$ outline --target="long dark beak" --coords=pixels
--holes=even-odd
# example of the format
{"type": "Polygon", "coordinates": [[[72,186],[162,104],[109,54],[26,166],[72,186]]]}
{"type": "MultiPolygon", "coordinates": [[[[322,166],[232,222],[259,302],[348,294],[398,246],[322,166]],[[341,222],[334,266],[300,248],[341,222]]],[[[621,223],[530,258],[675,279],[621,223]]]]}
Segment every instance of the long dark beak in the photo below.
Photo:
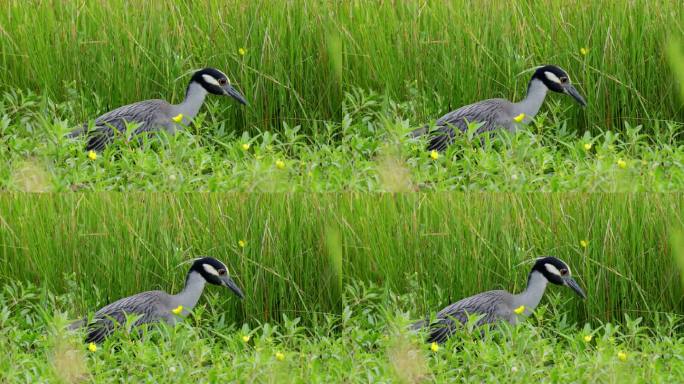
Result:
{"type": "Polygon", "coordinates": [[[583,107],[587,105],[586,101],[585,100],[582,96],[576,89],[573,85],[569,84],[563,87],[565,92],[566,93],[570,95],[583,107]]]}
{"type": "Polygon", "coordinates": [[[565,277],[564,279],[563,277],[564,284],[576,292],[582,299],[586,299],[586,295],[585,293],[576,281],[571,277],[565,277]]]}
{"type": "Polygon", "coordinates": [[[240,103],[247,106],[247,102],[243,95],[235,89],[232,85],[228,84],[224,85],[223,88],[224,94],[230,96],[236,100],[240,103]]]}
{"type": "Polygon", "coordinates": [[[222,279],[223,284],[236,294],[240,299],[244,299],[244,295],[240,288],[237,285],[230,277],[226,276],[222,279]]]}

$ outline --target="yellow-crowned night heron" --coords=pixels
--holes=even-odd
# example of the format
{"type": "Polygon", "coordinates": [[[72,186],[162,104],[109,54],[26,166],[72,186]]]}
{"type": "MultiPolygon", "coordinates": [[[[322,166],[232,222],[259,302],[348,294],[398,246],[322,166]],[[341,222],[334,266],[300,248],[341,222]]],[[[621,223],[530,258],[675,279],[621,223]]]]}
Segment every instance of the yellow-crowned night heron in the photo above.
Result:
{"type": "MultiPolygon", "coordinates": [[[[244,298],[242,291],[232,279],[229,274],[227,267],[217,259],[210,257],[204,257],[194,260],[187,275],[184,288],[180,293],[172,295],[162,291],[148,291],[124,298],[105,306],[96,312],[92,321],[87,326],[86,342],[102,342],[108,335],[112,333],[118,324],[124,324],[127,315],[139,316],[134,324],[135,326],[162,321],[172,324],[179,320],[179,316],[186,316],[196,305],[202,293],[206,283],[227,287],[235,293],[240,299],[244,298]]],[[[71,329],[76,329],[86,325],[86,320],[80,320],[69,325],[71,329]]]]}
{"type": "Polygon", "coordinates": [[[503,128],[513,132],[521,124],[528,124],[540,110],[548,90],[571,95],[580,105],[585,106],[586,102],[572,84],[569,75],[562,69],[553,65],[545,65],[536,69],[528,85],[527,94],[522,101],[515,103],[505,99],[490,99],[481,101],[462,107],[443,116],[436,121],[434,131],[427,126],[418,129],[411,132],[411,137],[419,137],[429,133],[428,150],[434,150],[443,151],[452,143],[455,135],[455,129],[466,132],[469,123],[480,123],[477,133],[487,132],[499,128],[503,128]]]}
{"type": "Polygon", "coordinates": [[[215,68],[205,68],[194,73],[187,88],[185,98],[180,104],[171,104],[164,100],[156,99],[143,101],[123,106],[99,116],[95,121],[92,130],[86,124],[70,133],[69,137],[77,137],[86,133],[88,138],[86,150],[102,151],[111,141],[116,133],[125,133],[127,123],[135,123],[139,124],[133,134],[134,135],[144,132],[151,132],[162,130],[173,133],[190,123],[198,113],[204,101],[207,94],[222,95],[230,96],[243,105],[247,103],[243,95],[234,88],[225,74],[215,68]]]}
{"type": "Polygon", "coordinates": [[[525,317],[530,315],[539,303],[549,282],[569,287],[584,299],[586,295],[571,275],[570,269],[566,263],[555,257],[548,256],[537,259],[529,275],[526,289],[518,294],[512,294],[503,290],[488,291],[468,297],[448,306],[437,313],[435,322],[424,320],[413,324],[411,329],[418,330],[428,327],[428,342],[444,343],[460,325],[468,321],[468,315],[482,316],[476,324],[478,326],[499,321],[506,321],[512,324],[516,324],[521,316],[525,317]]]}

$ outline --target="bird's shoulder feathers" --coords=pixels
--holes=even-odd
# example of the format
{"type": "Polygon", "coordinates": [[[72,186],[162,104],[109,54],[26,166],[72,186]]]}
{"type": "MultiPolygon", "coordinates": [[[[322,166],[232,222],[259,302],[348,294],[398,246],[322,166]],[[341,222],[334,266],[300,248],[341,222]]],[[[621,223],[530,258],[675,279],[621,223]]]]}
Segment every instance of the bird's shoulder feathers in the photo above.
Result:
{"type": "Polygon", "coordinates": [[[495,315],[499,315],[502,309],[501,306],[506,305],[511,301],[513,297],[509,292],[502,290],[494,290],[477,294],[463,299],[446,307],[437,314],[438,318],[454,317],[463,322],[467,321],[467,316],[476,314],[495,315]]]}
{"type": "Polygon", "coordinates": [[[467,128],[468,123],[485,123],[479,130],[487,131],[497,127],[499,125],[508,122],[507,117],[512,113],[513,103],[505,99],[488,99],[467,105],[446,114],[436,121],[436,126],[453,126],[464,132],[467,128]]]}
{"type": "Polygon", "coordinates": [[[148,314],[151,310],[155,309],[159,306],[165,304],[169,301],[170,295],[163,291],[147,291],[123,298],[105,306],[96,312],[95,317],[99,318],[104,317],[113,317],[117,320],[123,320],[123,316],[126,314],[138,314],[143,315],[148,314]]]}
{"type": "Polygon", "coordinates": [[[112,125],[121,131],[124,127],[123,122],[136,123],[140,123],[144,124],[153,120],[159,116],[170,112],[172,105],[166,101],[159,99],[151,99],[122,106],[106,113],[95,119],[95,125],[112,125]]]}

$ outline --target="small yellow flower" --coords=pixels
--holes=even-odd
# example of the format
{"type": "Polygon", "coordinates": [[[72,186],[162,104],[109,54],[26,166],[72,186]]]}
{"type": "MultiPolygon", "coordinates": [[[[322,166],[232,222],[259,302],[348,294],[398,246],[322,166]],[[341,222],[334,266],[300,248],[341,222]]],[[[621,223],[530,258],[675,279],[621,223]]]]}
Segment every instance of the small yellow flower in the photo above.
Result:
{"type": "Polygon", "coordinates": [[[627,162],[625,160],[621,159],[620,158],[617,162],[617,164],[620,168],[625,169],[627,166],[627,162]]]}
{"type": "Polygon", "coordinates": [[[585,335],[583,339],[584,339],[584,341],[588,343],[589,342],[592,340],[592,336],[590,335],[585,335]]]}
{"type": "Polygon", "coordinates": [[[587,240],[582,240],[581,239],[580,244],[582,248],[587,248],[589,243],[588,242],[587,240]]]}
{"type": "Polygon", "coordinates": [[[247,241],[245,240],[240,240],[239,239],[238,244],[240,248],[245,248],[247,244],[247,241]]]}
{"type": "Polygon", "coordinates": [[[430,157],[434,160],[437,160],[440,156],[438,151],[434,150],[433,149],[430,153],[430,157]]]}
{"type": "Polygon", "coordinates": [[[523,121],[523,120],[526,116],[526,114],[525,113],[521,113],[513,118],[515,122],[519,123],[523,121]]]}
{"type": "Polygon", "coordinates": [[[275,163],[276,167],[279,169],[285,169],[286,165],[284,161],[280,160],[277,160],[275,163]]]}
{"type": "Polygon", "coordinates": [[[250,341],[250,337],[249,335],[245,335],[243,336],[242,337],[242,341],[246,343],[250,341]]]}
{"type": "Polygon", "coordinates": [[[276,352],[275,356],[278,361],[283,361],[285,360],[285,356],[282,352],[278,351],[279,352],[276,352]]]}
{"type": "Polygon", "coordinates": [[[245,56],[246,52],[247,52],[246,49],[241,47],[241,48],[238,49],[238,51],[239,55],[244,56],[245,56]]]}
{"type": "Polygon", "coordinates": [[[525,311],[525,307],[526,306],[522,305],[520,306],[515,309],[514,310],[515,313],[519,315],[523,313],[525,311]]]}
{"type": "Polygon", "coordinates": [[[245,151],[249,150],[250,146],[250,144],[249,143],[246,143],[242,144],[242,149],[245,151]]]}
{"type": "Polygon", "coordinates": [[[87,155],[90,160],[96,160],[98,156],[96,152],[94,150],[90,150],[87,155]]]}
{"type": "Polygon", "coordinates": [[[438,343],[434,342],[432,342],[430,347],[431,351],[436,352],[438,352],[440,347],[439,347],[438,343]]]}
{"type": "Polygon", "coordinates": [[[181,305],[178,306],[172,310],[172,313],[176,315],[180,315],[181,314],[183,310],[183,306],[181,305]]]}
{"type": "Polygon", "coordinates": [[[588,151],[592,148],[592,144],[590,143],[585,143],[584,145],[584,149],[588,151]]]}
{"type": "Polygon", "coordinates": [[[96,352],[97,350],[97,345],[95,343],[91,342],[88,345],[88,350],[91,352],[96,352]]]}
{"type": "Polygon", "coordinates": [[[623,362],[627,360],[628,356],[627,355],[624,351],[619,351],[617,355],[619,360],[623,361],[623,362]]]}
{"type": "Polygon", "coordinates": [[[589,53],[589,49],[585,47],[581,47],[580,50],[580,54],[584,56],[585,56],[589,53]]]}
{"type": "Polygon", "coordinates": [[[173,121],[177,123],[178,123],[182,122],[184,115],[181,113],[172,118],[173,121]]]}

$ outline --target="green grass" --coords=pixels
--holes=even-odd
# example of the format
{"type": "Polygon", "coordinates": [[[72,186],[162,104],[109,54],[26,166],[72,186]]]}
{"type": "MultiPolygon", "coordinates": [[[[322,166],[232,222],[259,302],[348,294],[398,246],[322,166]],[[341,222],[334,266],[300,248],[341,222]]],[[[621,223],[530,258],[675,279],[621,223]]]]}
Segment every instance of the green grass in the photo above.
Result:
{"type": "MultiPolygon", "coordinates": [[[[503,2],[489,0],[477,7],[466,1],[373,1],[373,6],[362,0],[340,2],[302,0],[286,1],[148,1],[133,7],[124,0],[95,1],[84,3],[59,0],[50,2],[9,0],[0,7],[0,29],[4,42],[0,49],[0,87],[7,89],[37,91],[63,101],[81,97],[76,107],[77,119],[84,120],[103,108],[157,96],[177,99],[183,95],[187,78],[180,77],[190,69],[212,64],[226,70],[240,85],[252,105],[245,112],[226,112],[227,126],[233,130],[281,130],[283,120],[291,126],[315,119],[340,120],[343,92],[359,88],[381,92],[402,101],[420,94],[432,100],[420,108],[416,118],[420,123],[436,118],[450,108],[488,97],[521,97],[530,75],[520,73],[542,63],[555,63],[567,69],[591,102],[587,111],[569,110],[573,128],[622,130],[625,118],[635,125],[658,119],[680,120],[684,117],[666,55],[668,38],[682,36],[683,5],[675,0],[619,2],[608,0],[593,0],[570,5],[564,0],[547,0],[503,2]],[[587,56],[579,54],[581,47],[590,49],[587,56]],[[247,48],[246,56],[238,53],[240,47],[247,48]]],[[[306,123],[304,130],[310,134],[314,129],[306,123]]]]}
{"type": "Polygon", "coordinates": [[[529,194],[340,195],[268,194],[128,194],[0,195],[0,279],[4,281],[28,281],[57,293],[74,292],[78,299],[75,311],[81,313],[121,297],[148,289],[180,290],[187,270],[181,263],[197,255],[211,254],[227,263],[248,297],[240,304],[229,295],[216,296],[214,309],[225,311],[227,320],[253,324],[276,321],[283,315],[302,318],[307,326],[312,319],[305,315],[313,312],[340,313],[342,287],[356,281],[371,282],[401,294],[411,292],[419,296],[418,306],[403,308],[418,319],[462,297],[489,289],[523,290],[533,258],[551,253],[566,261],[591,299],[581,302],[568,290],[551,286],[549,293],[559,295],[569,321],[581,323],[619,322],[627,315],[651,320],[656,314],[684,312],[679,270],[670,245],[672,237],[681,232],[683,207],[681,195],[529,194]],[[245,249],[238,246],[239,240],[247,240],[245,249]],[[582,240],[589,241],[586,249],[579,245],[582,240]],[[78,282],[76,287],[67,284],[67,279],[78,282]]]}
{"type": "Polygon", "coordinates": [[[200,382],[319,383],[342,382],[353,383],[382,382],[405,383],[428,382],[506,382],[651,383],[678,383],[684,374],[684,343],[681,337],[681,318],[676,316],[662,317],[657,326],[645,328],[639,319],[629,319],[621,326],[607,323],[592,327],[570,325],[561,317],[544,319],[548,313],[530,319],[516,328],[504,325],[481,334],[464,329],[436,351],[422,341],[421,335],[406,332],[405,304],[415,302],[416,295],[396,295],[372,285],[352,284],[344,291],[342,314],[306,314],[320,322],[305,328],[298,319],[284,317],[278,324],[266,323],[252,326],[227,323],[220,312],[211,313],[201,306],[185,321],[173,327],[151,327],[141,336],[136,332],[119,331],[93,351],[86,349],[80,334],[66,333],[65,313],[75,301],[74,293],[58,295],[31,285],[12,283],[0,288],[0,345],[4,349],[0,359],[0,380],[4,383],[43,382],[200,382]]]}
{"type": "Polygon", "coordinates": [[[664,191],[681,189],[683,149],[680,136],[684,112],[677,88],[677,50],[671,47],[682,39],[683,4],[674,0],[622,2],[595,0],[569,5],[559,0],[488,2],[479,6],[463,1],[374,1],[372,5],[359,1],[148,1],[133,7],[121,0],[82,3],[10,0],[0,5],[0,88],[0,164],[0,188],[7,190],[92,190],[384,191],[405,190],[584,191],[664,191]],[[87,161],[80,142],[67,143],[60,135],[118,105],[155,97],[179,101],[191,70],[208,65],[224,69],[250,100],[246,109],[226,100],[213,100],[189,135],[140,151],[136,145],[120,142],[94,162],[87,161]],[[529,69],[544,62],[564,66],[591,104],[583,110],[566,97],[553,95],[530,130],[484,143],[463,136],[439,162],[430,161],[421,143],[407,143],[401,136],[461,105],[489,97],[521,98],[530,77],[529,69]],[[285,173],[273,167],[278,160],[285,161],[285,173]],[[252,144],[248,153],[240,149],[244,143],[252,144]]]}

